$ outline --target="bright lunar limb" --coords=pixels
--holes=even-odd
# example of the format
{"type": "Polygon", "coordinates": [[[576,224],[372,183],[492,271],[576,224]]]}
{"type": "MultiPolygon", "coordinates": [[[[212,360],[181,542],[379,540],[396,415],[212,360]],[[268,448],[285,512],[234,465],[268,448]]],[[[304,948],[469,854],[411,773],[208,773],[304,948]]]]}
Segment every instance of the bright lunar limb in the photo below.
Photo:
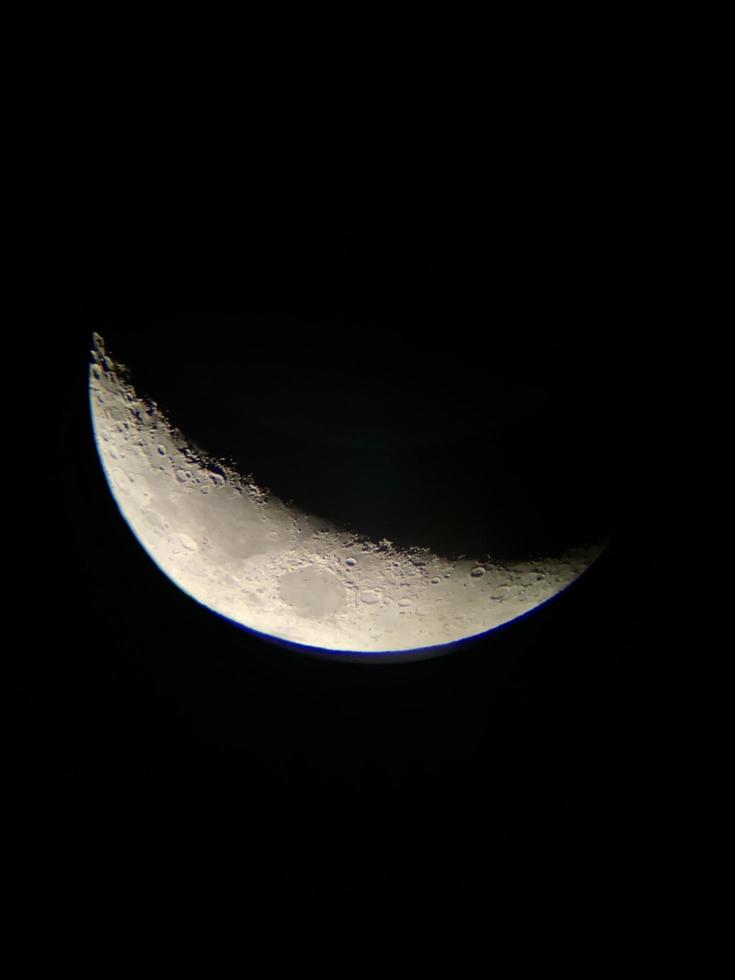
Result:
{"type": "Polygon", "coordinates": [[[204,606],[242,626],[273,638],[327,651],[381,654],[424,651],[482,634],[523,615],[553,597],[575,580],[599,556],[605,542],[594,542],[557,556],[502,564],[486,556],[446,558],[421,547],[402,549],[385,539],[375,541],[275,498],[248,476],[194,448],[155,403],[138,395],[125,367],[113,360],[99,335],[94,334],[90,366],[90,403],[95,441],[110,489],[126,522],[159,568],[180,588],[204,606]]]}

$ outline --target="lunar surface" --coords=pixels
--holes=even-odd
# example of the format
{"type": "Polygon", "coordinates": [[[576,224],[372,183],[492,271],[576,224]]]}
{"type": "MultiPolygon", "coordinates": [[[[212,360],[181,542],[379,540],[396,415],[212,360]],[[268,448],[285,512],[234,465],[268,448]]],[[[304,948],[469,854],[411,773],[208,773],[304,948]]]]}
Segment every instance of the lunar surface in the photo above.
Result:
{"type": "Polygon", "coordinates": [[[565,589],[597,558],[605,543],[593,542],[559,556],[500,563],[488,555],[441,557],[425,547],[399,548],[388,539],[376,540],[278,499],[252,477],[194,447],[153,400],[138,395],[125,366],[113,360],[100,335],[94,334],[90,365],[90,407],[97,450],[111,491],[125,521],[158,567],[182,590],[204,606],[239,625],[272,638],[322,650],[374,654],[424,651],[488,632],[532,610],[565,589]]]}

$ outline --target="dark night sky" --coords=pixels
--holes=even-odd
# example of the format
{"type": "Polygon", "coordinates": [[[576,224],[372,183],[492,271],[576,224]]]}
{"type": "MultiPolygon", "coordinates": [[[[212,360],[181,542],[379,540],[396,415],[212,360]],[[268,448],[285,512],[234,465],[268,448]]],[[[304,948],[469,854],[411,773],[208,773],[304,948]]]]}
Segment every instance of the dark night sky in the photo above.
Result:
{"type": "Polygon", "coordinates": [[[401,196],[349,205],[298,207],[274,194],[193,204],[183,196],[96,190],[83,200],[52,191],[30,203],[17,224],[12,275],[20,343],[50,386],[43,410],[54,459],[46,489],[43,600],[10,644],[11,706],[18,709],[7,747],[18,902],[62,903],[70,882],[104,901],[130,893],[152,903],[227,892],[251,923],[272,916],[391,917],[482,926],[501,914],[604,918],[659,901],[666,876],[664,781],[669,739],[662,717],[661,676],[665,672],[668,570],[663,547],[670,517],[657,484],[658,384],[651,380],[658,330],[642,297],[646,264],[620,212],[601,195],[516,196],[409,207],[401,196]],[[433,660],[373,668],[315,659],[243,633],[192,602],[159,574],[118,516],[96,459],[86,412],[86,353],[92,328],[99,330],[136,377],[211,449],[253,458],[275,490],[347,509],[352,517],[421,531],[456,512],[446,500],[461,485],[465,524],[446,533],[466,536],[467,513],[500,552],[548,547],[604,527],[617,530],[607,554],[572,589],[531,617],[433,660]],[[381,466],[397,491],[385,500],[381,466]]]}

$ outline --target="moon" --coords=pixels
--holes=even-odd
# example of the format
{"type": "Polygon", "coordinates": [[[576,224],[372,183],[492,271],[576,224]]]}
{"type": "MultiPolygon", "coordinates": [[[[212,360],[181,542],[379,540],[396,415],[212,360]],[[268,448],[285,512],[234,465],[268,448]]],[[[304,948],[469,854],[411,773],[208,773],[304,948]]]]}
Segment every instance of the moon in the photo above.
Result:
{"type": "Polygon", "coordinates": [[[413,547],[397,546],[387,538],[377,539],[279,498],[233,464],[210,456],[184,435],[156,402],[138,393],[125,366],[114,360],[101,335],[93,334],[89,370],[89,399],[94,439],[108,486],[124,520],[155,564],[174,584],[203,606],[249,631],[317,653],[362,654],[375,660],[398,654],[421,657],[448,650],[450,645],[491,631],[530,612],[564,590],[595,561],[606,542],[592,541],[558,555],[520,561],[498,560],[489,555],[441,556],[419,542],[413,547]]]}

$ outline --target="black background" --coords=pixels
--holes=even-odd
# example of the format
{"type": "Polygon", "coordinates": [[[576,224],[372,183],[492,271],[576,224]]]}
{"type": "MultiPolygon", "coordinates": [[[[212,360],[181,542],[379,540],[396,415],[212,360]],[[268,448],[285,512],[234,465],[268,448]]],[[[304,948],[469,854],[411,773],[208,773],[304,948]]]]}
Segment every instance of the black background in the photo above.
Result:
{"type": "MultiPolygon", "coordinates": [[[[325,199],[271,179],[220,196],[159,178],[132,187],[124,180],[36,188],[19,203],[10,273],[16,327],[5,367],[35,407],[21,412],[39,479],[38,522],[25,588],[38,599],[24,608],[10,650],[12,726],[6,744],[14,892],[19,908],[107,910],[132,899],[138,909],[224,902],[241,921],[461,923],[481,929],[505,915],[578,921],[658,910],[670,881],[665,784],[671,750],[661,694],[667,670],[668,513],[658,464],[663,412],[657,371],[660,329],[646,295],[652,272],[644,219],[614,180],[572,174],[565,182],[496,181],[486,193],[407,193],[404,185],[366,194],[361,186],[325,199]],[[248,447],[232,446],[244,416],[226,426],[207,364],[223,365],[221,338],[239,366],[256,350],[257,376],[237,371],[260,415],[243,412],[274,488],[298,495],[314,483],[289,469],[289,446],[320,446],[319,493],[327,494],[359,435],[381,446],[421,397],[445,399],[443,419],[460,451],[441,447],[409,487],[429,485],[416,527],[429,527],[444,492],[425,483],[428,470],[451,492],[453,478],[463,482],[473,519],[503,507],[504,521],[482,523],[481,533],[510,553],[558,544],[604,528],[615,534],[600,562],[566,593],[528,618],[434,659],[380,666],[328,661],[271,644],[236,628],[189,600],[161,575],[131,535],[107,490],[92,440],[85,387],[91,330],[98,329],[151,393],[192,424],[206,449],[244,455],[248,447]],[[337,373],[339,401],[300,421],[296,436],[280,427],[275,451],[265,434],[299,366],[318,379],[337,373]],[[511,391],[530,385],[537,400],[513,413],[493,393],[501,382],[511,391]],[[392,398],[377,420],[370,408],[381,386],[392,398]],[[342,411],[347,387],[360,395],[357,409],[342,411]],[[325,430],[338,432],[339,447],[323,449],[325,430]],[[485,440],[499,452],[489,465],[485,440]]],[[[380,493],[354,493],[356,516],[402,525],[404,498],[370,509],[380,493]]],[[[437,412],[410,429],[431,442],[437,412]]]]}

